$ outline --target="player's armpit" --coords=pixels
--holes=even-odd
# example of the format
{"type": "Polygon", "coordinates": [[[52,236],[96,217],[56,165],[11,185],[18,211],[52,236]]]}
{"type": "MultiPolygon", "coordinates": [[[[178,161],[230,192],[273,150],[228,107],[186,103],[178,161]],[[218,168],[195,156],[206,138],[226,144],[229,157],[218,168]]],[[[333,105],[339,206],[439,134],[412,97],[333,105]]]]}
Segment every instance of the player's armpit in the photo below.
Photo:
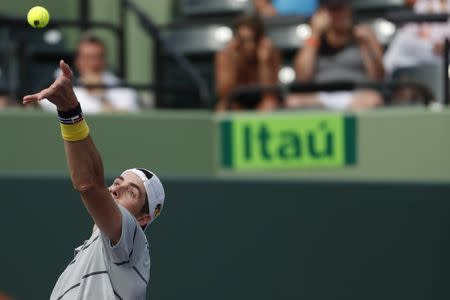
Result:
{"type": "Polygon", "coordinates": [[[121,235],[119,239],[116,243],[112,243],[110,239],[102,232],[100,234],[102,241],[104,245],[104,250],[109,253],[113,263],[118,264],[128,261],[132,261],[136,256],[141,254],[139,250],[142,249],[142,245],[144,245],[146,240],[144,232],[142,231],[133,215],[128,211],[124,208],[119,205],[118,207],[121,212],[122,218],[122,228],[121,235]]]}
{"type": "Polygon", "coordinates": [[[114,245],[121,239],[122,217],[118,206],[112,198],[110,193],[106,186],[97,185],[93,184],[88,186],[82,187],[78,189],[83,200],[85,206],[97,226],[110,240],[114,245]]]}

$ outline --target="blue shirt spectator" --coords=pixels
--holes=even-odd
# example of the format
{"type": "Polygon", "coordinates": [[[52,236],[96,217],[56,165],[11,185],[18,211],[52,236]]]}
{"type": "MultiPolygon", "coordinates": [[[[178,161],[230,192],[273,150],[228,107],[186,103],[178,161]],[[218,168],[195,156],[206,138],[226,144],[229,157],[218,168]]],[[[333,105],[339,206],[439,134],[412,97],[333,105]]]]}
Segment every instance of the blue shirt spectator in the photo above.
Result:
{"type": "Polygon", "coordinates": [[[259,14],[263,16],[288,15],[296,15],[311,16],[316,10],[319,5],[318,0],[254,0],[255,7],[259,14]]]}

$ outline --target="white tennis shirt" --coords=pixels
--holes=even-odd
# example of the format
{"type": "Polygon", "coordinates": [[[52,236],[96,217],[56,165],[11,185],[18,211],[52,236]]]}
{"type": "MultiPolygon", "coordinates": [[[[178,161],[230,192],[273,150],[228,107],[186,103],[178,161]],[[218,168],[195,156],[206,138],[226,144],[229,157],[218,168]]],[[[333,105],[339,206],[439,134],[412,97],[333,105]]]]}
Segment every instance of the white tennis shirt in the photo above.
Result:
{"type": "Polygon", "coordinates": [[[148,242],[144,233],[137,221],[126,209],[118,205],[122,215],[122,231],[120,241],[113,246],[108,238],[98,228],[94,231],[91,237],[75,250],[75,257],[60,276],[51,294],[50,300],[92,299],[99,300],[108,299],[124,299],[128,300],[145,299],[147,286],[149,282],[150,272],[150,259],[148,242]]]}

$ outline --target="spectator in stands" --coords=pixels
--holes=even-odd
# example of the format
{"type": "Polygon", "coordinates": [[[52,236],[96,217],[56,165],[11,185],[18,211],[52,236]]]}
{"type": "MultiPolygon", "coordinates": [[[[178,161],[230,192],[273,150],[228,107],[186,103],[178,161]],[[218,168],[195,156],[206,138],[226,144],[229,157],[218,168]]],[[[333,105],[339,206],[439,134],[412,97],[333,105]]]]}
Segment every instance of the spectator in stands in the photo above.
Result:
{"type": "MultiPolygon", "coordinates": [[[[280,67],[281,59],[280,54],[271,41],[265,34],[263,25],[260,19],[256,16],[250,16],[246,15],[237,19],[234,26],[234,33],[232,39],[225,48],[216,54],[215,63],[216,85],[216,90],[219,97],[216,107],[216,111],[222,111],[228,108],[228,99],[232,91],[239,86],[260,85],[273,85],[278,83],[278,72],[280,67]]],[[[276,108],[279,104],[280,100],[277,94],[273,92],[264,92],[252,97],[240,97],[231,102],[231,109],[251,109],[270,110],[276,108]]]]}
{"type": "Polygon", "coordinates": [[[0,94],[0,110],[4,109],[8,107],[17,107],[19,106],[19,102],[18,101],[13,99],[7,95],[0,94]]]}
{"type": "MultiPolygon", "coordinates": [[[[403,67],[409,67],[418,66],[424,64],[441,64],[444,47],[444,40],[450,37],[450,22],[444,23],[411,23],[406,25],[398,31],[387,50],[384,59],[384,65],[388,74],[392,74],[397,69],[403,67]]],[[[415,12],[419,14],[450,13],[450,0],[417,0],[414,5],[415,12]]]]}
{"type": "Polygon", "coordinates": [[[6,108],[9,104],[9,100],[6,96],[0,95],[0,110],[6,108]]]}
{"type": "Polygon", "coordinates": [[[288,15],[300,15],[308,17],[312,15],[316,11],[318,4],[318,0],[253,0],[257,12],[262,16],[288,15]]]}
{"type": "MultiPolygon", "coordinates": [[[[106,70],[106,48],[102,40],[95,36],[89,33],[82,36],[77,45],[75,57],[75,64],[78,75],[75,81],[75,85],[81,85],[74,87],[74,91],[85,113],[116,112],[120,111],[125,112],[135,112],[139,110],[139,103],[137,94],[134,90],[127,88],[123,88],[83,87],[83,85],[117,85],[121,83],[120,79],[110,72],[106,70]]],[[[48,101],[41,101],[40,104],[43,109],[48,110],[55,110],[55,106],[48,101]]]]}
{"type": "MultiPolygon", "coordinates": [[[[295,59],[295,69],[298,81],[305,83],[311,82],[324,83],[343,81],[359,82],[364,81],[378,81],[383,79],[384,73],[382,61],[382,48],[374,33],[369,27],[361,25],[354,25],[352,9],[350,2],[345,0],[327,0],[321,2],[321,6],[311,19],[311,35],[305,42],[304,46],[299,51],[295,59]]],[[[323,107],[336,110],[357,109],[365,109],[383,104],[382,96],[377,91],[368,89],[361,89],[353,91],[344,91],[294,94],[287,97],[286,106],[291,108],[302,107],[323,107]]]]}
{"type": "Polygon", "coordinates": [[[404,3],[406,7],[410,8],[414,7],[414,5],[416,1],[417,0],[404,0],[404,3]]]}

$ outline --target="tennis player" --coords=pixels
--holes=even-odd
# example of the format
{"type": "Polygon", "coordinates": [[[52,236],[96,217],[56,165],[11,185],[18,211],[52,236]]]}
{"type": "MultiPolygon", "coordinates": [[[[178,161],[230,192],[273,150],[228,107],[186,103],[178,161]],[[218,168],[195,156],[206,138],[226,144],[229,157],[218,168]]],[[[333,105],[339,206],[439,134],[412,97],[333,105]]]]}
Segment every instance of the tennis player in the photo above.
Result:
{"type": "Polygon", "coordinates": [[[25,104],[46,99],[56,105],[58,112],[62,137],[64,141],[66,156],[73,186],[80,194],[86,208],[95,223],[93,234],[84,244],[75,249],[75,257],[60,276],[49,299],[87,299],[91,300],[112,299],[145,299],[150,273],[150,264],[149,247],[144,231],[159,215],[163,207],[165,195],[163,187],[157,176],[148,170],[135,168],[124,171],[109,188],[105,184],[104,172],[101,157],[89,133],[89,129],[72,87],[72,73],[68,65],[61,59],[60,66],[62,73],[50,87],[38,93],[24,97],[23,102],[25,104]]]}

